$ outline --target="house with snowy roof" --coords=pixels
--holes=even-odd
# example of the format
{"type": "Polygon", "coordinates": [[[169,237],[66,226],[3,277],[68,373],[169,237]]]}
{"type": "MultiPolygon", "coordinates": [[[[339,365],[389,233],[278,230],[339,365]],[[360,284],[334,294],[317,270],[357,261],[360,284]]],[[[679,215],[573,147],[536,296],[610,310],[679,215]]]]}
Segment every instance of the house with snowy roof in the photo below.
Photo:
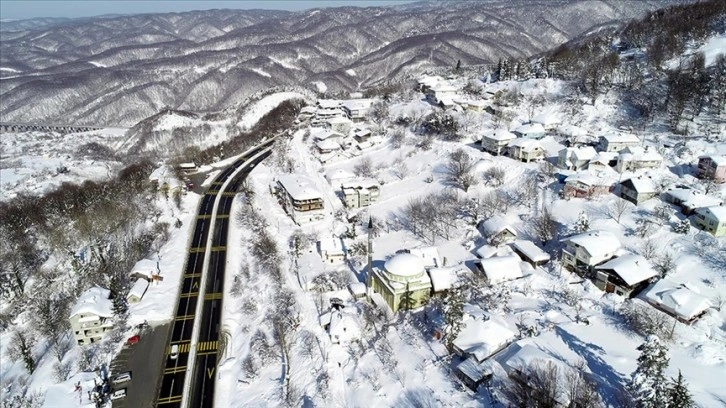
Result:
{"type": "Polygon", "coordinates": [[[324,202],[321,193],[314,186],[313,182],[309,179],[300,175],[294,174],[287,174],[278,177],[277,184],[277,195],[282,206],[295,223],[299,225],[310,222],[318,221],[324,219],[324,202]]]}
{"type": "Polygon", "coordinates": [[[361,337],[361,326],[357,315],[348,311],[344,308],[331,308],[331,310],[320,316],[319,320],[321,325],[329,335],[330,339],[333,344],[346,344],[361,337]]]}
{"type": "Polygon", "coordinates": [[[372,131],[368,128],[356,128],[353,132],[353,137],[357,143],[365,143],[369,141],[372,135],[372,131]]]}
{"type": "Polygon", "coordinates": [[[507,145],[512,141],[516,139],[516,135],[504,129],[496,129],[485,132],[481,136],[481,140],[480,142],[482,150],[488,152],[493,155],[499,155],[505,152],[507,145]]]}
{"type": "Polygon", "coordinates": [[[593,147],[589,146],[582,147],[572,147],[563,149],[558,152],[558,166],[561,168],[571,170],[579,170],[586,169],[591,159],[597,155],[597,153],[593,147]]]}
{"type": "Polygon", "coordinates": [[[356,178],[355,174],[347,170],[343,169],[338,169],[328,172],[325,177],[333,188],[342,188],[343,183],[352,180],[356,178]]]}
{"type": "Polygon", "coordinates": [[[143,297],[149,286],[149,281],[142,278],[138,278],[134,283],[128,293],[126,297],[129,303],[138,303],[143,297]]]}
{"type": "Polygon", "coordinates": [[[497,215],[479,223],[479,231],[487,238],[487,242],[495,246],[500,246],[517,238],[517,231],[508,223],[504,217],[497,215]]]}
{"type": "Polygon", "coordinates": [[[596,286],[607,293],[615,293],[622,296],[631,297],[636,295],[650,284],[650,280],[658,276],[658,272],[653,268],[649,261],[640,255],[629,253],[614,258],[596,267],[596,273],[594,277],[594,282],[596,286]]]}
{"type": "Polygon", "coordinates": [[[545,128],[541,124],[537,123],[527,123],[519,126],[512,131],[518,137],[522,138],[535,139],[539,139],[543,138],[546,134],[545,128]]]}
{"type": "Polygon", "coordinates": [[[545,131],[552,131],[557,129],[562,122],[554,113],[542,113],[533,117],[530,122],[533,124],[538,124],[542,126],[545,131]]]}
{"type": "Polygon", "coordinates": [[[528,275],[531,270],[527,265],[527,269],[523,268],[523,261],[515,254],[506,256],[497,256],[484,259],[479,259],[474,261],[474,265],[483,276],[488,284],[493,285],[509,281],[520,279],[528,275]]]}
{"type": "Polygon", "coordinates": [[[696,171],[697,177],[701,179],[712,180],[717,183],[726,183],[726,155],[708,155],[699,157],[696,171]]]}
{"type": "Polygon", "coordinates": [[[610,134],[601,136],[600,135],[598,146],[600,151],[609,152],[619,152],[624,149],[631,146],[637,146],[641,144],[640,140],[637,136],[630,134],[610,134]]]}
{"type": "Polygon", "coordinates": [[[91,344],[100,341],[105,333],[113,329],[113,306],[111,298],[111,292],[107,289],[95,286],[82,293],[71,310],[69,318],[70,324],[76,341],[78,345],[91,344]]]}
{"type": "Polygon", "coordinates": [[[417,80],[418,89],[425,94],[428,89],[434,85],[445,80],[439,76],[430,76],[426,75],[419,78],[417,80]]]}
{"type": "Polygon", "coordinates": [[[323,154],[327,154],[332,152],[341,150],[342,146],[338,142],[333,139],[328,139],[326,140],[322,140],[315,143],[318,153],[323,154]]]}
{"type": "Polygon", "coordinates": [[[562,265],[566,268],[582,275],[591,275],[595,267],[615,257],[621,248],[621,244],[618,238],[612,233],[608,231],[595,230],[580,234],[574,235],[563,240],[565,247],[562,249],[561,258],[562,265]]]}
{"type": "Polygon", "coordinates": [[[383,269],[373,268],[372,275],[372,285],[373,291],[381,296],[390,309],[394,313],[400,309],[414,309],[424,305],[429,299],[432,286],[431,280],[425,269],[423,260],[418,256],[403,252],[395,255],[384,263],[383,269]]]}
{"type": "Polygon", "coordinates": [[[348,100],[344,100],[341,105],[347,116],[350,120],[355,121],[361,121],[366,119],[373,103],[373,99],[352,99],[348,100]]]}
{"type": "Polygon", "coordinates": [[[453,103],[453,99],[456,95],[458,90],[457,88],[446,81],[441,81],[427,87],[425,91],[426,98],[433,103],[439,105],[441,102],[446,101],[453,103]]]}
{"type": "Polygon", "coordinates": [[[706,313],[707,310],[712,306],[710,301],[705,297],[685,285],[666,278],[659,280],[650,286],[642,293],[642,297],[650,304],[660,310],[674,317],[683,323],[687,324],[691,324],[706,313]]]}
{"type": "Polygon", "coordinates": [[[325,264],[335,264],[342,263],[346,257],[346,251],[341,238],[336,237],[325,239],[321,239],[317,245],[321,258],[325,264]]]}
{"type": "Polygon", "coordinates": [[[343,200],[347,208],[361,208],[369,206],[377,202],[380,196],[380,188],[379,184],[375,179],[367,178],[359,178],[344,182],[341,187],[343,196],[343,200]]]}
{"type": "Polygon", "coordinates": [[[710,233],[717,237],[726,236],[726,206],[722,205],[706,207],[696,209],[693,217],[692,218],[692,222],[695,227],[710,233]]]}
{"type": "Polygon", "coordinates": [[[617,158],[617,162],[615,168],[618,172],[633,171],[640,169],[644,169],[659,168],[663,161],[663,157],[658,153],[649,149],[648,147],[632,146],[622,149],[617,158]]]}
{"type": "Polygon", "coordinates": [[[544,148],[537,140],[526,138],[517,138],[508,144],[507,152],[510,157],[520,161],[527,162],[543,159],[544,157],[544,148]]]}
{"type": "Polygon", "coordinates": [[[658,188],[650,177],[640,176],[626,180],[620,183],[620,197],[637,205],[658,195],[658,188]]]}
{"type": "Polygon", "coordinates": [[[688,215],[693,214],[697,208],[716,206],[721,205],[723,201],[715,197],[704,194],[700,191],[689,188],[673,188],[664,192],[661,196],[662,200],[666,202],[674,205],[680,208],[681,213],[688,215]]]}
{"type": "Polygon", "coordinates": [[[432,294],[438,294],[445,293],[452,289],[458,280],[460,276],[464,275],[467,271],[467,270],[463,265],[454,265],[456,266],[442,267],[436,267],[426,268],[432,283],[432,294]]]}
{"type": "Polygon", "coordinates": [[[346,117],[331,117],[333,118],[326,119],[323,124],[325,128],[331,131],[345,136],[349,134],[351,130],[352,126],[352,121],[346,117]]]}
{"type": "Polygon", "coordinates": [[[511,255],[515,252],[508,246],[494,246],[486,244],[476,249],[474,253],[477,257],[481,259],[485,259],[490,258],[494,256],[504,256],[511,255]]]}
{"type": "Polygon", "coordinates": [[[564,187],[562,191],[562,196],[565,198],[585,198],[589,199],[595,197],[607,194],[612,191],[614,182],[609,177],[601,177],[591,173],[581,172],[568,176],[564,181],[564,187]]]}
{"type": "Polygon", "coordinates": [[[592,171],[608,171],[613,169],[617,164],[617,159],[619,154],[616,152],[598,152],[598,154],[591,159],[588,164],[588,169],[592,171]]]}
{"type": "Polygon", "coordinates": [[[515,253],[524,261],[532,265],[533,267],[545,264],[550,261],[550,255],[544,251],[531,241],[527,240],[515,240],[509,244],[513,251],[515,253]]]}

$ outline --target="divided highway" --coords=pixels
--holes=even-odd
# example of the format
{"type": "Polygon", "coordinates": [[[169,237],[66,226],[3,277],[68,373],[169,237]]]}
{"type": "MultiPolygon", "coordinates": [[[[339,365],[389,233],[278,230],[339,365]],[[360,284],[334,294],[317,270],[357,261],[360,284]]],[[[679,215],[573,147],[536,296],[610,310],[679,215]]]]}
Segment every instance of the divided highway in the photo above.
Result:
{"type": "Polygon", "coordinates": [[[184,397],[184,381],[191,381],[189,407],[213,407],[215,381],[219,347],[219,336],[225,275],[227,238],[229,226],[229,217],[235,194],[252,168],[267,157],[271,152],[264,153],[233,177],[225,191],[220,190],[227,180],[248,160],[269,147],[269,141],[246,154],[218,175],[204,195],[200,204],[181,287],[176,314],[172,324],[156,407],[161,408],[181,408],[184,397]],[[179,351],[176,359],[171,359],[170,352],[173,345],[178,345],[179,351]],[[212,246],[208,252],[206,247],[213,222],[212,246]],[[192,337],[195,323],[199,324],[198,337],[196,343],[192,337]],[[189,361],[192,344],[196,345],[195,361],[189,361]],[[201,316],[195,316],[199,301],[203,302],[201,316]],[[201,276],[206,262],[210,262],[206,277],[201,276]],[[204,298],[199,300],[201,285],[205,285],[204,298]],[[215,202],[220,195],[216,216],[213,214],[215,202]],[[191,378],[185,378],[189,368],[191,368],[191,378]],[[210,259],[205,259],[207,252],[210,259]]]}

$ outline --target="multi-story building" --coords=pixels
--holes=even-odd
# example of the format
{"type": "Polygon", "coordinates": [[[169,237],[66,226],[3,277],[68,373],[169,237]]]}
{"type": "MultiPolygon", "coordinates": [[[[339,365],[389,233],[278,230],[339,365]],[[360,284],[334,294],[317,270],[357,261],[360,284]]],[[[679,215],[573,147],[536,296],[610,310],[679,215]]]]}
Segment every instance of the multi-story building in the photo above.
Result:
{"type": "Polygon", "coordinates": [[[360,208],[369,206],[377,202],[380,196],[380,188],[377,181],[369,178],[364,178],[346,182],[342,184],[342,191],[346,207],[351,208],[360,208]]]}
{"type": "Polygon", "coordinates": [[[695,209],[695,214],[693,218],[693,222],[697,228],[708,232],[718,237],[722,236],[726,236],[726,206],[720,205],[708,207],[695,209]]]}
{"type": "Polygon", "coordinates": [[[620,241],[615,235],[607,231],[596,231],[598,230],[572,236],[564,240],[565,246],[562,250],[561,262],[564,267],[584,275],[589,275],[593,272],[594,267],[607,261],[616,256],[621,247],[620,241]]]}
{"type": "Polygon", "coordinates": [[[481,144],[482,150],[490,153],[493,155],[499,155],[505,152],[507,146],[512,140],[516,139],[516,135],[504,129],[496,129],[483,134],[481,138],[481,144]]]}
{"type": "Polygon", "coordinates": [[[280,176],[277,181],[277,194],[281,204],[293,221],[299,225],[324,219],[324,201],[321,193],[314,188],[312,181],[305,177],[293,174],[280,176]]]}
{"type": "Polygon", "coordinates": [[[640,139],[636,136],[631,134],[613,134],[609,135],[600,136],[599,141],[599,150],[606,152],[619,152],[627,147],[640,145],[641,143],[640,139]]]}
{"type": "Polygon", "coordinates": [[[720,156],[710,155],[712,156],[703,156],[699,157],[697,169],[697,178],[712,180],[717,183],[726,183],[726,155],[720,156]]]}
{"type": "Polygon", "coordinates": [[[94,343],[100,341],[105,333],[113,329],[113,323],[112,318],[113,314],[110,290],[98,287],[92,287],[82,294],[72,309],[69,318],[71,327],[78,345],[82,345],[94,343]]]}

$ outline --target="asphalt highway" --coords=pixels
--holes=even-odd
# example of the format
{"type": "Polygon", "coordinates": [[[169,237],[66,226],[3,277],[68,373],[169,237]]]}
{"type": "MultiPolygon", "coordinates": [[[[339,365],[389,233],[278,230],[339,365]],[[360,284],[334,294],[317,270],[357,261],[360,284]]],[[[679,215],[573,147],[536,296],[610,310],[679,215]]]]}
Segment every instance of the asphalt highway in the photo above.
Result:
{"type": "Polygon", "coordinates": [[[268,153],[255,160],[250,168],[239,173],[224,192],[219,191],[229,177],[247,160],[268,146],[258,148],[241,158],[218,175],[207,190],[201,200],[191,241],[176,310],[164,356],[164,367],[162,372],[156,408],[176,408],[181,406],[185,381],[192,381],[190,407],[212,407],[219,341],[219,330],[226,258],[226,250],[230,211],[237,190],[251,169],[270,154],[268,153]],[[190,362],[189,357],[197,305],[201,300],[203,305],[195,362],[190,362]],[[211,223],[215,225],[209,259],[205,259],[211,223]],[[179,353],[176,359],[170,358],[170,351],[173,345],[179,345],[179,353]],[[212,219],[214,204],[219,194],[222,194],[215,219],[212,219]],[[209,262],[206,282],[202,282],[202,273],[205,262],[209,262]],[[197,363],[192,365],[192,379],[185,378],[190,363],[197,363]],[[199,299],[201,285],[206,285],[204,299],[199,299]]]}

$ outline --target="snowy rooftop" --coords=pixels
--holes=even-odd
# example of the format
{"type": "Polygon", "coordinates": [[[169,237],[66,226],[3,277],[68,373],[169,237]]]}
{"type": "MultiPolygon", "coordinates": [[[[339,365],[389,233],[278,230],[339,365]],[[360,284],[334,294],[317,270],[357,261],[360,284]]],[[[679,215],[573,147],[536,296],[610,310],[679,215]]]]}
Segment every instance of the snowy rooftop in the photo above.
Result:
{"type": "Polygon", "coordinates": [[[482,223],[481,226],[487,236],[498,234],[503,231],[507,230],[516,235],[516,232],[512,226],[508,223],[504,217],[496,215],[490,218],[482,223]]]}
{"type": "Polygon", "coordinates": [[[569,176],[565,179],[565,183],[574,183],[578,182],[584,184],[588,186],[602,186],[611,184],[609,181],[588,172],[580,172],[569,176]]]}
{"type": "Polygon", "coordinates": [[[600,152],[589,161],[594,162],[599,162],[607,164],[611,161],[616,159],[618,157],[618,153],[616,152],[600,152]]]}
{"type": "Polygon", "coordinates": [[[539,149],[543,149],[541,143],[535,139],[521,138],[517,138],[509,143],[509,146],[514,147],[519,147],[525,151],[533,151],[539,149]]]}
{"type": "Polygon", "coordinates": [[[153,170],[148,179],[153,181],[156,180],[161,181],[161,180],[174,175],[174,173],[170,166],[166,165],[163,165],[153,170]]]}
{"type": "Polygon", "coordinates": [[[351,123],[353,122],[349,119],[345,117],[334,117],[332,118],[326,119],[326,122],[329,124],[340,124],[351,123]]]}
{"type": "Polygon", "coordinates": [[[608,135],[604,135],[600,137],[605,140],[609,143],[640,143],[640,139],[636,136],[632,134],[610,134],[608,135]]]}
{"type": "Polygon", "coordinates": [[[592,256],[603,255],[617,251],[621,246],[619,239],[612,233],[608,231],[594,230],[581,234],[575,235],[565,239],[564,241],[569,241],[583,248],[592,256]]]}
{"type": "Polygon", "coordinates": [[[685,207],[694,208],[717,206],[723,202],[720,199],[706,195],[699,191],[688,188],[674,188],[667,191],[665,194],[681,202],[681,205],[685,207]]]}
{"type": "Polygon", "coordinates": [[[427,246],[425,247],[418,247],[410,250],[409,252],[423,260],[424,267],[438,267],[442,266],[440,255],[437,247],[433,246],[427,246]]]}
{"type": "Polygon", "coordinates": [[[350,100],[346,100],[342,102],[342,106],[347,109],[351,111],[357,110],[368,109],[372,106],[373,100],[371,99],[352,99],[350,100]]]}
{"type": "Polygon", "coordinates": [[[435,92],[454,92],[458,89],[454,86],[445,81],[442,81],[429,86],[431,87],[431,89],[435,92]]]}
{"type": "Polygon", "coordinates": [[[347,181],[342,184],[342,188],[367,188],[378,187],[379,185],[378,181],[372,178],[357,178],[352,180],[347,181]]]}
{"type": "Polygon", "coordinates": [[[91,314],[103,317],[110,317],[113,315],[112,306],[112,301],[109,299],[110,295],[110,290],[94,286],[86,291],[81,295],[71,311],[70,317],[80,314],[91,314]]]}
{"type": "Polygon", "coordinates": [[[341,239],[337,237],[332,237],[334,238],[322,239],[319,242],[319,248],[321,252],[338,253],[344,253],[344,249],[343,244],[341,239]]]}
{"type": "Polygon", "coordinates": [[[424,265],[423,260],[419,256],[407,253],[401,253],[395,255],[384,263],[384,267],[386,271],[392,274],[405,277],[410,276],[414,276],[424,272],[424,265]]]}
{"type": "Polygon", "coordinates": [[[432,285],[434,292],[439,292],[451,289],[458,278],[458,276],[466,272],[463,266],[458,265],[458,266],[435,268],[430,268],[428,272],[431,279],[432,285]]]}
{"type": "Polygon", "coordinates": [[[303,176],[292,174],[288,174],[279,176],[278,181],[292,198],[296,200],[305,200],[320,199],[321,195],[315,188],[311,180],[303,176]]]}
{"type": "Polygon", "coordinates": [[[662,161],[663,157],[658,153],[654,151],[650,150],[646,150],[645,148],[638,146],[632,146],[626,148],[622,150],[619,156],[618,156],[620,160],[627,161],[662,161]]]}
{"type": "Polygon", "coordinates": [[[718,205],[719,206],[714,206],[702,208],[697,209],[696,212],[717,220],[720,222],[726,222],[726,206],[718,205]]]}
{"type": "Polygon", "coordinates": [[[563,125],[558,128],[560,133],[566,136],[573,137],[581,137],[587,135],[587,131],[586,131],[580,127],[572,125],[563,125]]]}
{"type": "Polygon", "coordinates": [[[544,127],[539,123],[532,123],[528,124],[524,124],[514,129],[514,131],[523,134],[541,134],[545,133],[544,127]]]}
{"type": "Polygon", "coordinates": [[[669,279],[661,279],[647,289],[642,296],[650,302],[658,305],[664,309],[686,320],[690,320],[700,314],[711,306],[710,300],[688,288],[684,285],[669,279]]]}
{"type": "Polygon", "coordinates": [[[626,254],[615,258],[597,267],[598,270],[613,270],[629,287],[654,277],[659,274],[655,271],[648,261],[643,256],[635,254],[626,254]]]}
{"type": "Polygon", "coordinates": [[[499,141],[503,141],[512,140],[516,139],[516,135],[512,133],[505,129],[501,129],[491,130],[486,132],[482,134],[482,138],[486,138],[499,141]]]}
{"type": "Polygon", "coordinates": [[[630,179],[626,180],[632,183],[634,189],[639,193],[656,193],[657,189],[656,185],[650,177],[635,177],[630,179]]]}
{"type": "Polygon", "coordinates": [[[550,260],[550,255],[542,250],[532,242],[527,240],[516,240],[510,244],[511,246],[523,254],[533,262],[544,262],[550,260]]]}
{"type": "Polygon", "coordinates": [[[490,284],[494,284],[521,278],[525,276],[522,270],[521,265],[522,262],[518,256],[514,255],[508,255],[510,256],[492,257],[478,261],[490,284]]]}
{"type": "Polygon", "coordinates": [[[136,281],[127,294],[127,298],[133,296],[140,298],[144,295],[150,283],[145,279],[140,278],[136,280],[136,281]]]}
{"type": "Polygon", "coordinates": [[[596,150],[590,146],[583,147],[569,148],[563,149],[566,158],[570,158],[571,157],[576,160],[590,160],[596,156],[597,154],[596,150]]]}
{"type": "Polygon", "coordinates": [[[336,181],[355,178],[355,174],[347,170],[343,169],[338,169],[328,172],[325,177],[331,184],[336,181]]]}
{"type": "Polygon", "coordinates": [[[321,108],[327,109],[336,108],[340,106],[341,105],[341,101],[339,100],[325,99],[320,99],[317,101],[317,105],[321,108]]]}
{"type": "Polygon", "coordinates": [[[469,378],[477,381],[493,373],[492,363],[488,361],[480,363],[476,360],[476,357],[472,356],[459,364],[456,368],[458,370],[469,378]]]}
{"type": "Polygon", "coordinates": [[[539,124],[546,126],[552,125],[556,125],[561,123],[561,121],[555,114],[547,112],[549,113],[544,113],[534,116],[531,120],[532,123],[539,124]]]}
{"type": "Polygon", "coordinates": [[[464,322],[464,324],[458,336],[454,341],[454,346],[467,355],[473,355],[479,363],[517,338],[515,333],[511,330],[502,322],[495,318],[490,318],[486,320],[473,318],[464,322]]]}
{"type": "Polygon", "coordinates": [[[477,256],[482,259],[491,257],[496,256],[505,256],[510,255],[513,253],[510,247],[506,246],[501,247],[497,247],[489,245],[483,245],[475,251],[477,256]]]}
{"type": "Polygon", "coordinates": [[[341,145],[337,142],[334,140],[327,139],[325,140],[321,140],[317,142],[316,143],[316,147],[321,150],[332,150],[341,149],[341,145]]]}
{"type": "Polygon", "coordinates": [[[322,132],[318,132],[314,137],[315,139],[320,141],[337,138],[341,138],[344,136],[340,134],[340,133],[328,131],[324,131],[322,132]]]}
{"type": "Polygon", "coordinates": [[[707,155],[703,156],[700,156],[699,159],[702,158],[710,158],[717,166],[726,165],[726,155],[707,155]]]}

